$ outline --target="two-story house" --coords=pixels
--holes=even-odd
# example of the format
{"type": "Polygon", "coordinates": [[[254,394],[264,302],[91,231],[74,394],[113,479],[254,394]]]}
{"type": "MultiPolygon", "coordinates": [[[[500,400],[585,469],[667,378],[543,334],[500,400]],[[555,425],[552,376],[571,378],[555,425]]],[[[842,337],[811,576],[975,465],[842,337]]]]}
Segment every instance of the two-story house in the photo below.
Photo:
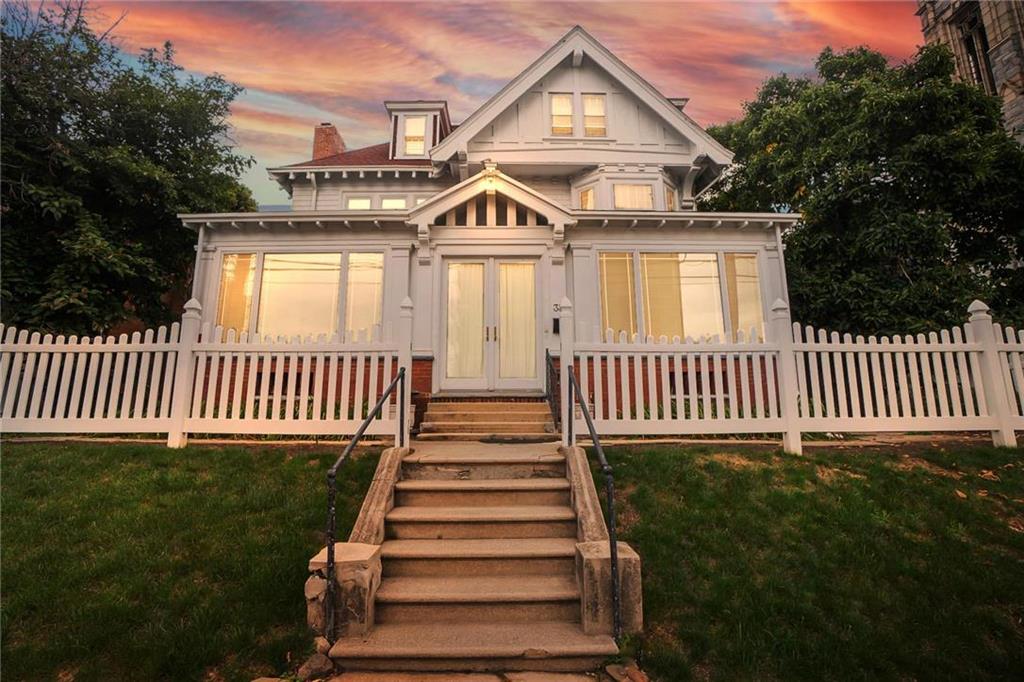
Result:
{"type": "Polygon", "coordinates": [[[720,179],[733,157],[685,113],[686,99],[665,97],[580,27],[575,27],[458,126],[452,123],[446,101],[385,101],[388,126],[385,141],[369,147],[348,150],[335,126],[325,123],[314,129],[313,159],[268,170],[291,198],[292,211],[181,216],[185,225],[199,231],[194,294],[203,305],[204,322],[266,336],[350,334],[394,324],[406,296],[413,301],[413,390],[420,394],[447,392],[529,393],[543,390],[545,350],[558,349],[558,307],[564,296],[574,303],[577,340],[606,334],[733,339],[738,332],[764,334],[768,303],[787,296],[780,232],[799,217],[791,214],[713,213],[695,211],[695,199],[720,179]]]}

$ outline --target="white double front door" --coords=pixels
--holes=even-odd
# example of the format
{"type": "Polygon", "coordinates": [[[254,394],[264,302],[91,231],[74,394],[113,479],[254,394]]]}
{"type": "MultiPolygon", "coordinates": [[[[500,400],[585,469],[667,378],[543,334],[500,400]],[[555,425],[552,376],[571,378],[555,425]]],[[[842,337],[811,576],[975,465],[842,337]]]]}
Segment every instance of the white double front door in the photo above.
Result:
{"type": "Polygon", "coordinates": [[[526,390],[542,388],[541,373],[542,368],[538,298],[538,269],[536,260],[486,257],[444,259],[443,292],[445,315],[442,326],[444,341],[444,362],[441,375],[441,388],[452,390],[526,390]]]}

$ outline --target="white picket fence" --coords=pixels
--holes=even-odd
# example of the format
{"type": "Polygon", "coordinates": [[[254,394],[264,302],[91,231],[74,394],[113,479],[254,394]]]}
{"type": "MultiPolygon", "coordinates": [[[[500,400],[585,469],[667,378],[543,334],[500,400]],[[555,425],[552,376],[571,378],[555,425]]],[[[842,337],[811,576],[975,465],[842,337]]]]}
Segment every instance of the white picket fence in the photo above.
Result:
{"type": "MultiPolygon", "coordinates": [[[[882,338],[841,335],[791,323],[785,302],[776,301],[767,342],[753,333],[732,343],[713,339],[640,339],[607,333],[600,342],[574,342],[571,302],[562,300],[560,358],[573,358],[573,368],[598,433],[641,435],[741,434],[782,433],[786,450],[799,452],[801,432],[960,431],[991,431],[996,445],[1016,445],[1014,429],[1024,430],[1024,333],[994,324],[985,305],[977,301],[969,308],[970,320],[965,326],[933,333],[882,338]]],[[[563,421],[573,418],[573,434],[588,433],[579,405],[571,415],[568,408],[568,363],[562,363],[561,393],[563,421]]]]}
{"type": "MultiPolygon", "coordinates": [[[[44,335],[0,327],[0,430],[7,433],[167,433],[171,447],[184,446],[188,433],[349,435],[354,433],[403,366],[411,374],[411,301],[404,302],[397,335],[389,329],[365,331],[347,338],[263,338],[199,325],[200,307],[194,299],[188,303],[181,323],[128,336],[83,338],[44,335]]],[[[401,398],[409,405],[410,381],[405,381],[405,396],[392,395],[366,433],[399,435],[398,405],[401,398]]]]}

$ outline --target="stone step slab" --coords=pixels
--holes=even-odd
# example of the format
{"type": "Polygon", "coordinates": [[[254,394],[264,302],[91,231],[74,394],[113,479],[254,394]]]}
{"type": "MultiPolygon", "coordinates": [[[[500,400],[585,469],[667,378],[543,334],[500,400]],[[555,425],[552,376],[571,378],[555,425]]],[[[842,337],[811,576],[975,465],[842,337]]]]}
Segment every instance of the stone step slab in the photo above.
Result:
{"type": "Polygon", "coordinates": [[[563,478],[526,478],[522,479],[462,480],[403,480],[398,482],[395,489],[395,506],[482,506],[498,502],[510,506],[533,505],[570,505],[569,481],[563,478]]]}
{"type": "Polygon", "coordinates": [[[531,576],[536,575],[559,576],[575,576],[575,538],[530,538],[526,539],[459,539],[427,540],[386,540],[381,546],[383,577],[436,577],[531,576]]]}
{"type": "Polygon", "coordinates": [[[572,508],[567,506],[522,506],[476,507],[459,506],[455,507],[395,507],[385,517],[386,537],[398,539],[448,539],[576,537],[576,516],[572,508]]]}

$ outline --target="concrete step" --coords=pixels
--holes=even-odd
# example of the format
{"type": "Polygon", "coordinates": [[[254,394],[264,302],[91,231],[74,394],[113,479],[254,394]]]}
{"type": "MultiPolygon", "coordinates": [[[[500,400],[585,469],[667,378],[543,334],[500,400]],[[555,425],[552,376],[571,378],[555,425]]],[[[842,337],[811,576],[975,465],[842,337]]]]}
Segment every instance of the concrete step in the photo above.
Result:
{"type": "Polygon", "coordinates": [[[414,452],[403,459],[402,470],[404,480],[484,480],[540,478],[565,478],[566,473],[564,456],[555,452],[544,452],[537,454],[518,453],[514,454],[496,453],[483,445],[476,451],[464,450],[447,455],[435,452],[425,455],[414,452]]]}
{"type": "Polygon", "coordinates": [[[385,529],[386,537],[397,539],[466,539],[489,538],[549,538],[554,537],[575,538],[577,534],[575,511],[569,506],[523,506],[475,507],[458,506],[454,507],[395,507],[385,516],[385,529]]]}
{"type": "Polygon", "coordinates": [[[522,539],[385,540],[381,547],[383,575],[387,577],[513,576],[545,575],[550,576],[575,576],[575,538],[529,538],[522,539]]]}
{"type": "Polygon", "coordinates": [[[532,505],[570,505],[569,480],[562,478],[527,478],[522,479],[470,480],[401,480],[395,486],[395,506],[479,506],[499,502],[509,506],[532,505]]]}
{"type": "Polygon", "coordinates": [[[442,422],[430,421],[429,416],[420,424],[420,433],[476,433],[501,434],[540,434],[553,433],[553,425],[550,419],[545,419],[525,421],[446,421],[442,422]]]}
{"type": "Polygon", "coordinates": [[[525,622],[548,621],[578,622],[580,618],[580,595],[574,578],[567,576],[495,576],[472,577],[457,576],[453,577],[420,577],[388,578],[383,581],[376,597],[375,611],[376,623],[423,622],[427,623],[448,622],[525,622]]]}
{"type": "Polygon", "coordinates": [[[382,624],[364,638],[343,638],[337,641],[329,653],[332,658],[341,659],[348,670],[368,669],[443,671],[470,670],[584,670],[596,667],[605,658],[619,652],[611,637],[583,635],[578,624],[558,622],[506,623],[471,623],[447,622],[431,627],[415,622],[382,624]]]}
{"type": "Polygon", "coordinates": [[[512,422],[551,421],[551,414],[549,410],[545,409],[534,411],[508,411],[504,412],[463,410],[447,410],[441,411],[428,409],[425,414],[424,421],[439,424],[446,424],[452,422],[481,422],[488,423],[498,420],[502,422],[512,422]]]}
{"type": "Polygon", "coordinates": [[[464,401],[444,402],[430,401],[427,408],[428,412],[494,412],[503,414],[514,412],[542,412],[550,414],[549,404],[545,401],[517,402],[490,402],[482,401],[478,402],[464,401]]]}
{"type": "Polygon", "coordinates": [[[424,441],[471,441],[489,443],[521,444],[526,443],[545,443],[559,441],[561,436],[557,433],[517,434],[498,434],[480,431],[482,432],[440,432],[420,433],[415,440],[424,441]]]}

